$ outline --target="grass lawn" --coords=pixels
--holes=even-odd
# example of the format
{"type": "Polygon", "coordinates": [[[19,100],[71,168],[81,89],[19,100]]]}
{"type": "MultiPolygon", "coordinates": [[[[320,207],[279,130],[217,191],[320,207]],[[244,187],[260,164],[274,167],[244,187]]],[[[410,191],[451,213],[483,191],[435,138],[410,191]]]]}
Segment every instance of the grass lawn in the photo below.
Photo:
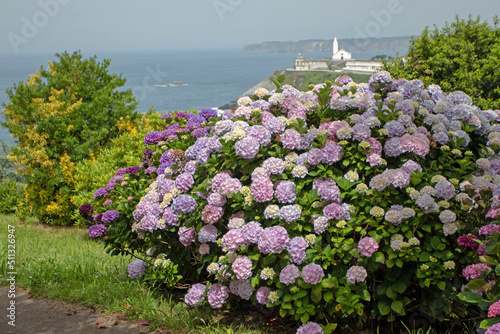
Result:
{"type": "MultiPolygon", "coordinates": [[[[147,285],[128,277],[127,266],[131,259],[120,256],[110,256],[106,254],[102,245],[89,238],[86,230],[72,227],[59,227],[42,225],[34,222],[20,224],[14,215],[0,215],[0,246],[1,254],[7,254],[9,226],[15,226],[16,266],[17,275],[15,283],[35,296],[79,303],[94,307],[103,313],[125,314],[131,319],[139,319],[148,321],[151,328],[163,328],[183,334],[188,328],[190,333],[249,333],[258,334],[276,332],[276,326],[269,330],[266,319],[256,312],[246,310],[235,315],[224,310],[217,312],[206,307],[200,308],[189,308],[183,304],[181,298],[185,292],[168,294],[148,289],[147,285]]],[[[0,258],[0,285],[6,285],[7,255],[0,258]]]]}

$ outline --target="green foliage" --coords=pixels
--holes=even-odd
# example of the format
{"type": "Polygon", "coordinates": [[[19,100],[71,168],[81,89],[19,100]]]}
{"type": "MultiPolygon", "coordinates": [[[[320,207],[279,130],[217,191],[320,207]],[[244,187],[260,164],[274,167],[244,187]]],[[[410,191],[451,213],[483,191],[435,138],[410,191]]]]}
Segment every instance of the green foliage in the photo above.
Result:
{"type": "Polygon", "coordinates": [[[9,98],[4,110],[6,120],[3,124],[18,141],[17,146],[11,150],[12,161],[19,167],[19,173],[25,176],[27,185],[22,213],[32,212],[45,222],[64,225],[71,223],[70,218],[74,208],[69,199],[75,184],[73,175],[76,162],[89,158],[89,154],[100,149],[120,132],[119,122],[133,121],[137,116],[134,110],[136,103],[130,91],[117,91],[126,81],[118,75],[108,73],[109,59],[98,63],[95,56],[85,60],[78,51],[72,54],[66,53],[56,54],[57,60],[49,63],[48,69],[41,68],[25,82],[21,82],[6,91],[9,98]]]}
{"type": "Polygon", "coordinates": [[[435,26],[434,30],[425,29],[420,36],[411,40],[408,52],[405,56],[395,59],[385,64],[384,68],[392,74],[394,78],[421,79],[426,85],[437,84],[446,92],[454,90],[460,90],[472,97],[475,104],[483,109],[500,109],[500,74],[497,69],[500,58],[500,30],[498,17],[493,18],[493,27],[486,22],[480,22],[479,16],[475,20],[470,17],[466,20],[457,18],[454,22],[445,24],[443,28],[439,29],[435,26]]]}
{"type": "Polygon", "coordinates": [[[24,184],[17,182],[12,179],[8,178],[6,179],[0,180],[0,213],[4,214],[8,214],[15,213],[17,204],[23,199],[23,194],[24,184]]]}

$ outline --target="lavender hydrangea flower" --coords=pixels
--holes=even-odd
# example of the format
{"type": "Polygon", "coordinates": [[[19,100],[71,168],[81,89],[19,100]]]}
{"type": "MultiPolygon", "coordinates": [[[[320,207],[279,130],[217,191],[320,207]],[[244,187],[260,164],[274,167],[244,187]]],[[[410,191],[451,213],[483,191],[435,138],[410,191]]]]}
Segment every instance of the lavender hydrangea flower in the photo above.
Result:
{"type": "Polygon", "coordinates": [[[222,243],[223,247],[224,247],[231,251],[234,251],[239,248],[239,247],[247,244],[247,242],[244,237],[242,232],[241,229],[234,229],[230,230],[224,235],[222,239],[222,243]]]}
{"type": "Polygon", "coordinates": [[[240,180],[235,178],[229,178],[222,183],[220,187],[220,193],[224,195],[226,195],[239,192],[242,186],[240,180]]]}
{"type": "Polygon", "coordinates": [[[260,252],[264,254],[279,254],[287,247],[290,240],[287,232],[285,228],[281,226],[272,226],[264,229],[258,241],[258,247],[260,252]]]}
{"type": "Polygon", "coordinates": [[[301,325],[297,330],[296,334],[323,334],[324,332],[320,325],[317,324],[317,323],[309,321],[305,324],[301,325]]]}
{"type": "Polygon", "coordinates": [[[497,324],[494,324],[490,327],[489,328],[486,332],[485,334],[500,334],[500,323],[495,323],[497,324]]]}
{"type": "Polygon", "coordinates": [[[422,209],[424,213],[438,212],[439,211],[439,207],[433,198],[429,195],[420,195],[416,201],[416,204],[422,209]]]}
{"type": "Polygon", "coordinates": [[[207,243],[211,242],[214,243],[217,241],[218,231],[216,227],[212,225],[205,225],[199,230],[198,235],[198,239],[200,243],[207,243]]]}
{"type": "Polygon", "coordinates": [[[350,214],[345,205],[341,205],[336,203],[332,203],[324,208],[323,210],[323,214],[326,218],[331,219],[346,220],[346,221],[350,219],[350,214]]]}
{"type": "Polygon", "coordinates": [[[469,280],[472,280],[480,277],[483,272],[485,271],[492,270],[490,269],[492,268],[485,264],[481,263],[476,263],[478,264],[474,264],[470,265],[463,269],[462,273],[465,278],[469,280]]]}
{"type": "Polygon", "coordinates": [[[449,210],[444,210],[444,211],[440,213],[439,217],[440,221],[444,224],[453,223],[456,221],[456,215],[453,211],[449,210]]]}
{"type": "Polygon", "coordinates": [[[105,212],[104,211],[102,218],[102,222],[111,222],[115,220],[120,217],[120,214],[118,210],[109,210],[105,212]]]}
{"type": "Polygon", "coordinates": [[[94,199],[96,199],[100,197],[107,196],[109,193],[109,191],[104,187],[97,189],[94,194],[94,199]]]}
{"type": "Polygon", "coordinates": [[[315,285],[315,284],[320,283],[319,282],[324,276],[325,275],[323,270],[322,267],[314,263],[309,263],[311,264],[308,264],[303,268],[301,278],[307,283],[315,285]]]}
{"type": "Polygon", "coordinates": [[[238,141],[234,146],[236,153],[240,156],[245,159],[251,159],[255,157],[259,151],[260,147],[259,141],[252,137],[247,137],[238,141]]]}
{"type": "Polygon", "coordinates": [[[393,80],[389,72],[385,71],[381,71],[376,73],[371,76],[368,83],[369,87],[369,89],[373,92],[378,92],[382,90],[386,90],[390,88],[393,81],[393,80]]]}
{"type": "Polygon", "coordinates": [[[137,278],[142,275],[145,271],[146,267],[146,263],[144,261],[140,260],[135,260],[128,265],[128,272],[129,276],[133,279],[137,278]]]}
{"type": "Polygon", "coordinates": [[[479,235],[486,235],[490,236],[496,233],[500,233],[500,225],[494,224],[487,224],[489,225],[482,226],[479,230],[479,235]]]}
{"type": "Polygon", "coordinates": [[[296,279],[300,277],[300,270],[295,265],[291,264],[283,268],[280,273],[279,277],[279,281],[283,284],[287,285],[294,284],[296,280],[296,279]]]}
{"type": "Polygon", "coordinates": [[[361,255],[368,257],[378,250],[379,246],[376,240],[370,237],[363,237],[358,243],[358,250],[361,255]]]}
{"type": "Polygon", "coordinates": [[[101,236],[107,229],[107,227],[101,224],[96,224],[98,225],[93,225],[89,227],[88,235],[92,238],[96,238],[101,236]]]}
{"type": "Polygon", "coordinates": [[[257,290],[256,295],[257,302],[264,305],[270,303],[269,296],[270,292],[271,294],[271,289],[268,287],[261,287],[257,290]]]}
{"type": "Polygon", "coordinates": [[[214,284],[209,288],[208,293],[208,301],[211,307],[217,309],[222,308],[226,301],[229,296],[229,290],[226,286],[219,284],[214,284]]]}
{"type": "Polygon", "coordinates": [[[328,226],[328,222],[329,222],[328,218],[327,218],[323,216],[319,216],[321,217],[317,217],[313,222],[314,230],[317,235],[321,234],[325,231],[328,226]]]}
{"type": "Polygon", "coordinates": [[[287,249],[290,255],[290,261],[296,264],[300,264],[305,260],[306,256],[306,250],[308,246],[308,244],[303,237],[295,237],[290,240],[287,249]]]}
{"type": "Polygon", "coordinates": [[[402,165],[402,169],[409,173],[416,172],[422,172],[423,169],[422,168],[418,163],[412,160],[409,160],[402,165]]]}
{"type": "Polygon", "coordinates": [[[357,124],[353,126],[352,131],[353,129],[353,134],[352,138],[357,141],[362,141],[367,139],[371,137],[371,129],[367,125],[361,124],[357,124]]]}
{"type": "Polygon", "coordinates": [[[173,226],[177,225],[178,220],[178,216],[173,213],[171,208],[169,207],[164,210],[162,218],[164,220],[167,225],[173,226]]]}
{"type": "Polygon", "coordinates": [[[278,216],[286,222],[292,222],[298,220],[301,216],[301,212],[300,208],[296,205],[284,205],[280,210],[278,214],[278,216]]]}
{"type": "Polygon", "coordinates": [[[446,180],[442,180],[437,183],[434,188],[435,188],[436,192],[436,196],[444,199],[448,201],[449,200],[456,196],[456,190],[453,184],[450,182],[446,180]]]}
{"type": "Polygon", "coordinates": [[[367,273],[365,268],[360,266],[353,266],[348,269],[348,270],[346,274],[347,278],[347,281],[352,284],[354,284],[358,282],[364,282],[367,276],[367,273]]]}
{"type": "Polygon", "coordinates": [[[273,157],[270,157],[264,161],[262,166],[269,174],[274,175],[283,173],[285,166],[284,161],[281,159],[273,157]]]}
{"type": "Polygon", "coordinates": [[[403,152],[402,144],[401,142],[401,138],[397,137],[393,137],[386,142],[384,146],[384,152],[387,156],[392,157],[396,157],[402,154],[403,152]]]}
{"type": "Polygon", "coordinates": [[[295,187],[295,183],[291,181],[281,181],[276,188],[274,196],[279,203],[292,203],[294,202],[296,198],[295,187]]]}
{"type": "Polygon", "coordinates": [[[211,190],[214,192],[220,192],[222,183],[228,179],[232,178],[231,177],[228,173],[224,172],[219,172],[221,173],[216,174],[211,181],[211,190]]]}
{"type": "Polygon", "coordinates": [[[232,263],[232,267],[231,267],[233,271],[236,275],[236,278],[242,280],[250,278],[252,275],[252,262],[248,257],[244,256],[240,256],[232,263]]]}
{"type": "Polygon", "coordinates": [[[261,224],[255,221],[251,221],[243,226],[241,230],[244,239],[249,243],[254,243],[252,244],[258,243],[260,237],[263,231],[261,224]]]}
{"type": "Polygon", "coordinates": [[[274,190],[273,188],[273,184],[269,178],[258,178],[253,180],[251,184],[251,193],[255,201],[260,203],[269,201],[273,199],[274,190]]]}
{"type": "Polygon", "coordinates": [[[271,132],[263,126],[259,125],[255,125],[250,127],[247,131],[247,137],[251,137],[256,139],[259,143],[260,145],[264,146],[268,145],[271,141],[271,132]]]}
{"type": "Polygon", "coordinates": [[[272,133],[281,133],[286,130],[285,129],[286,125],[284,121],[283,120],[276,117],[270,117],[269,119],[265,120],[263,124],[266,129],[272,133]]]}
{"type": "Polygon", "coordinates": [[[208,119],[213,118],[218,117],[218,113],[216,110],[212,109],[203,109],[197,114],[200,116],[204,118],[206,119],[204,120],[210,120],[208,119]]]}
{"type": "Polygon", "coordinates": [[[226,204],[227,200],[226,196],[221,194],[217,192],[211,192],[207,199],[208,204],[210,205],[222,207],[226,204]]]}
{"type": "Polygon", "coordinates": [[[175,214],[184,214],[192,212],[196,209],[198,205],[195,200],[194,198],[189,195],[185,195],[183,194],[175,198],[172,204],[172,212],[175,214]]]}
{"type": "Polygon", "coordinates": [[[322,149],[324,156],[324,161],[330,165],[341,160],[342,156],[343,150],[341,146],[336,144],[329,144],[322,149]]]}
{"type": "Polygon", "coordinates": [[[207,287],[203,284],[198,284],[200,283],[196,284],[195,284],[189,289],[184,298],[185,302],[188,306],[193,307],[198,306],[205,298],[204,293],[207,287]]]}
{"type": "Polygon", "coordinates": [[[183,173],[178,176],[175,182],[176,186],[177,189],[183,192],[185,192],[189,190],[192,186],[194,182],[194,179],[192,175],[188,173],[183,173]]]}
{"type": "Polygon", "coordinates": [[[178,233],[179,237],[179,241],[186,247],[190,245],[194,240],[195,229],[193,227],[189,228],[182,226],[181,228],[180,226],[178,233]]]}
{"type": "Polygon", "coordinates": [[[329,178],[324,179],[323,178],[313,181],[313,189],[317,189],[316,190],[323,200],[327,201],[336,202],[340,200],[340,191],[336,183],[333,179],[329,178]]]}
{"type": "Polygon", "coordinates": [[[237,286],[237,293],[241,298],[249,301],[254,291],[254,289],[252,285],[251,284],[250,280],[246,279],[244,280],[240,280],[238,285],[237,286]]]}
{"type": "Polygon", "coordinates": [[[299,132],[293,129],[287,129],[280,137],[280,141],[283,147],[287,149],[294,150],[298,148],[300,144],[301,136],[299,132]]]}
{"type": "Polygon", "coordinates": [[[405,128],[400,122],[394,120],[385,124],[383,128],[387,130],[387,135],[390,137],[400,137],[406,133],[406,129],[405,128]]]}

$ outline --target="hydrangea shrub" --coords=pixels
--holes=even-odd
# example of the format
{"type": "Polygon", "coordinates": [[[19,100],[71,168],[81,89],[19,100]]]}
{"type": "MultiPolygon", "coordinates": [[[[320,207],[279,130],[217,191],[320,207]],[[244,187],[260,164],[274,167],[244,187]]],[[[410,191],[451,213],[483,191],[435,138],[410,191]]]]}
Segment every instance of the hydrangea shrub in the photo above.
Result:
{"type": "Polygon", "coordinates": [[[118,172],[109,186],[97,190],[95,196],[100,204],[110,199],[114,202],[94,215],[95,224],[103,224],[101,239],[114,251],[133,253],[145,261],[154,273],[159,255],[177,267],[178,278],[193,285],[186,295],[186,304],[197,306],[207,301],[212,308],[221,308],[232,298],[248,300],[271,307],[279,307],[281,316],[290,316],[303,324],[297,332],[332,332],[336,327],[391,322],[413,310],[420,310],[440,320],[454,316],[467,316],[467,309],[457,293],[467,280],[461,272],[474,263],[469,248],[461,246],[460,236],[471,234],[484,226],[486,212],[499,201],[493,194],[500,182],[500,160],[497,156],[500,145],[499,111],[480,111],[462,91],[445,94],[436,84],[426,87],[418,80],[393,79],[386,71],[372,76],[368,84],[357,84],[344,75],[334,82],[315,86],[311,92],[301,92],[285,84],[273,92],[262,89],[238,101],[239,107],[220,116],[213,110],[203,110],[197,115],[165,114],[166,131],[149,133],[145,138],[149,158],[141,166],[118,172]]]}

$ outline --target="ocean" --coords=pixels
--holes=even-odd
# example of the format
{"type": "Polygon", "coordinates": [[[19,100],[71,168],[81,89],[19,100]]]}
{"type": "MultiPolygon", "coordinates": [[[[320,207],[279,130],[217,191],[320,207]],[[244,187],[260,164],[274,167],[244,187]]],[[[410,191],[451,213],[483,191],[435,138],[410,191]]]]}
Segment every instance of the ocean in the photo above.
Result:
{"type": "MultiPolygon", "coordinates": [[[[111,63],[108,69],[110,73],[122,74],[127,80],[123,89],[131,89],[139,102],[138,112],[146,112],[152,107],[162,114],[169,111],[211,108],[222,106],[241,95],[249,89],[271,75],[273,71],[293,67],[296,53],[243,53],[238,50],[223,50],[175,51],[157,51],[105,52],[96,54],[98,60],[111,59],[111,63]]],[[[0,105],[4,106],[8,99],[4,90],[28,79],[29,74],[34,73],[40,66],[47,67],[48,62],[57,58],[51,54],[23,54],[19,55],[0,55],[0,105]]],[[[0,126],[0,138],[13,145],[14,140],[6,128],[0,126]]],[[[317,59],[330,56],[329,53],[306,53],[302,56],[317,59]]],[[[379,53],[354,53],[352,58],[367,59],[379,53]]],[[[0,114],[0,121],[5,121],[4,115],[0,114]]],[[[85,58],[95,55],[83,53],[85,58]]]]}

